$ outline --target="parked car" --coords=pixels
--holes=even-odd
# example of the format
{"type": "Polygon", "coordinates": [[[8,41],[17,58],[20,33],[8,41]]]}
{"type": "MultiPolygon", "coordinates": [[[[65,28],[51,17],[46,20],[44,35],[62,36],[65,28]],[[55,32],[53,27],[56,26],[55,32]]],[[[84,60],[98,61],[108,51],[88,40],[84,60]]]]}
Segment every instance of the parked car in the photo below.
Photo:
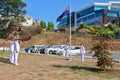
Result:
{"type": "Polygon", "coordinates": [[[45,49],[45,54],[56,54],[56,51],[61,48],[61,45],[55,45],[51,46],[45,49]]]}
{"type": "Polygon", "coordinates": [[[0,44],[0,50],[3,50],[3,48],[0,44]]]}
{"type": "Polygon", "coordinates": [[[43,48],[43,45],[35,45],[25,48],[25,50],[26,52],[37,53],[42,46],[43,48]]]}
{"type": "Polygon", "coordinates": [[[25,52],[31,52],[31,49],[34,47],[32,46],[25,48],[25,52]]]}
{"type": "Polygon", "coordinates": [[[50,46],[47,48],[45,48],[45,54],[53,54],[53,50],[55,46],[50,46]]]}
{"type": "Polygon", "coordinates": [[[51,47],[49,46],[43,46],[40,50],[41,55],[42,54],[45,54],[45,49],[51,47]]]}
{"type": "MultiPolygon", "coordinates": [[[[80,47],[78,46],[71,46],[70,53],[69,55],[80,55],[80,47]]],[[[65,47],[61,47],[61,48],[56,50],[56,54],[58,55],[62,55],[65,56],[66,52],[66,47],[64,46],[65,47]]]]}
{"type": "Polygon", "coordinates": [[[77,55],[75,56],[80,55],[80,47],[78,46],[72,46],[71,48],[70,55],[77,55]]]}
{"type": "Polygon", "coordinates": [[[59,47],[61,48],[56,49],[56,53],[57,55],[61,55],[65,56],[66,52],[66,46],[65,45],[63,46],[59,47]]]}

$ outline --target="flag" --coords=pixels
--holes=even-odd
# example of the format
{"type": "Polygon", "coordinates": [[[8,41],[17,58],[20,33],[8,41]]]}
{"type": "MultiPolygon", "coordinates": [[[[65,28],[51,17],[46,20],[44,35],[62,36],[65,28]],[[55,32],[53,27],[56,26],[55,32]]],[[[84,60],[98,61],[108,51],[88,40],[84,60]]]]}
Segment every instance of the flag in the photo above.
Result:
{"type": "Polygon", "coordinates": [[[60,21],[64,16],[68,15],[70,10],[70,6],[69,5],[59,17],[58,16],[56,22],[60,21]]]}

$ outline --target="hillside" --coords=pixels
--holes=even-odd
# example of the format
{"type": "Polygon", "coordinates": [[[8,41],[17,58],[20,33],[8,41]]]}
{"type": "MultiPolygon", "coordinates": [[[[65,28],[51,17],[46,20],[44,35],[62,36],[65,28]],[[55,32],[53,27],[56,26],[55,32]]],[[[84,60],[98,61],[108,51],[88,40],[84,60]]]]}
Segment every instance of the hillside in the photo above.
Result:
{"type": "MultiPolygon", "coordinates": [[[[58,44],[62,45],[60,44],[65,44],[69,43],[69,38],[70,40],[69,35],[61,33],[49,32],[41,32],[43,33],[32,36],[31,40],[27,41],[20,41],[21,47],[23,48],[27,47],[31,45],[60,45],[58,44]]],[[[93,45],[93,44],[97,42],[98,41],[91,39],[93,38],[79,37],[72,36],[72,45],[80,46],[79,45],[80,43],[84,43],[82,44],[84,45],[86,49],[90,49],[93,45]]],[[[113,40],[109,41],[110,46],[111,44],[110,49],[113,50],[120,50],[120,40],[113,40]]],[[[0,44],[3,46],[8,47],[9,41],[1,40],[0,44]]]]}

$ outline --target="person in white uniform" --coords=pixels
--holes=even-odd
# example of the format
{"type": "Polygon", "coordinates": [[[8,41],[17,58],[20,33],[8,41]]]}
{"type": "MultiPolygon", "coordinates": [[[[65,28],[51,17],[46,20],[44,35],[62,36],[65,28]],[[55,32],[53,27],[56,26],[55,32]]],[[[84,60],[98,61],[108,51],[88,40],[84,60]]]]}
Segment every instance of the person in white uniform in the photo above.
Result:
{"type": "Polygon", "coordinates": [[[15,39],[14,44],[14,63],[15,65],[19,65],[18,62],[18,55],[20,50],[20,46],[18,40],[19,39],[15,39]]]}
{"type": "Polygon", "coordinates": [[[66,60],[69,60],[70,50],[70,46],[68,45],[66,45],[66,53],[65,57],[66,55],[66,60]]]}
{"type": "Polygon", "coordinates": [[[86,52],[84,47],[81,43],[80,45],[80,49],[81,61],[84,62],[84,57],[86,56],[84,56],[86,52]]]}
{"type": "Polygon", "coordinates": [[[12,36],[9,43],[9,46],[10,52],[9,61],[10,63],[14,63],[13,57],[14,53],[14,40],[12,36]]]}

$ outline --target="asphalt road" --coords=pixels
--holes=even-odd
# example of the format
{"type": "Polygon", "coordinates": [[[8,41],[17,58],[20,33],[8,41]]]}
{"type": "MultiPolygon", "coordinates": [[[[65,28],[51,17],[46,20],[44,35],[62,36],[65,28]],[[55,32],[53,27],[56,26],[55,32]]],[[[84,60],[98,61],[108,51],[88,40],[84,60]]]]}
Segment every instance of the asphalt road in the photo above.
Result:
{"type": "MultiPolygon", "coordinates": [[[[120,62],[120,54],[118,53],[111,53],[111,58],[112,56],[113,60],[118,61],[120,62]]],[[[91,52],[87,52],[85,55],[86,57],[91,58],[92,58],[92,56],[96,53],[93,52],[89,53],[91,52]]]]}

